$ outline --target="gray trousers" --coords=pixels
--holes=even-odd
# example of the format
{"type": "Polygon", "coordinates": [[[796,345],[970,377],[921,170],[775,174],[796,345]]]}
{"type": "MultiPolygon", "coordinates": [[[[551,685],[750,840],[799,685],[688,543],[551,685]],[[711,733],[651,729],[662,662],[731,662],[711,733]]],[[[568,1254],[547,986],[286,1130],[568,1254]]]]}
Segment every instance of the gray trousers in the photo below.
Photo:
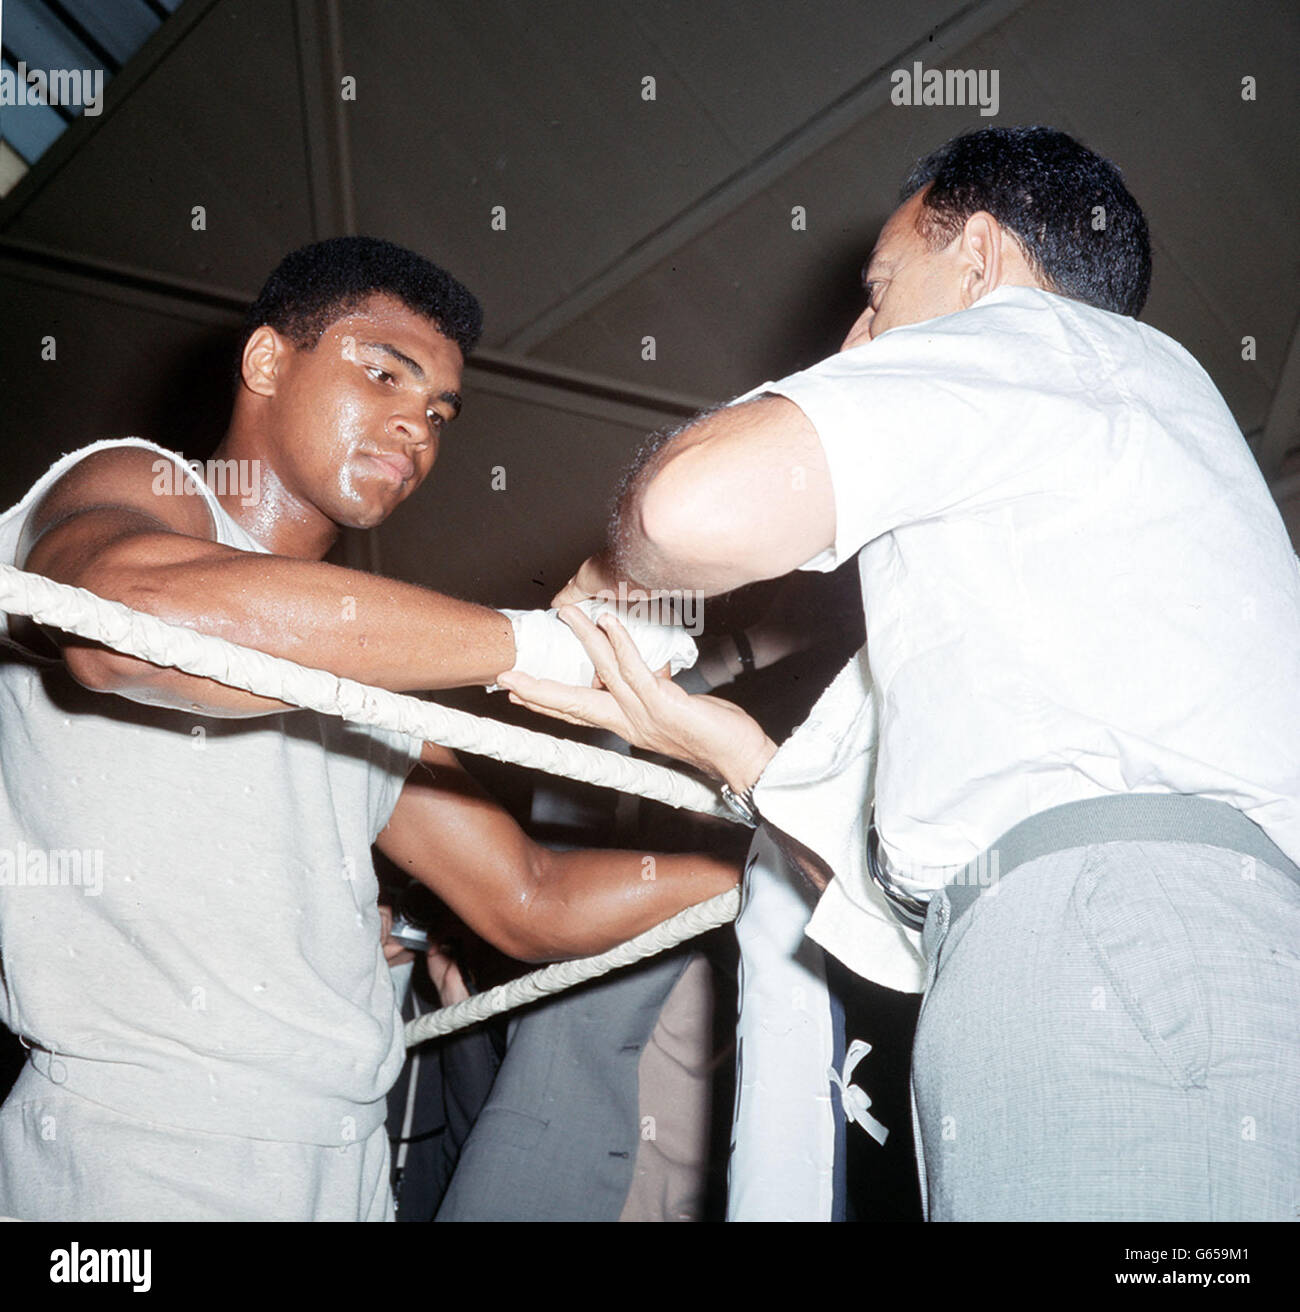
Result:
{"type": "Polygon", "coordinates": [[[1122,841],[1070,848],[1026,863],[984,894],[953,924],[948,894],[934,896],[922,936],[930,972],[914,1048],[913,1101],[922,1183],[929,1220],[1296,1220],[1300,1203],[1300,886],[1277,870],[1231,851],[1198,843],[1122,841]]]}

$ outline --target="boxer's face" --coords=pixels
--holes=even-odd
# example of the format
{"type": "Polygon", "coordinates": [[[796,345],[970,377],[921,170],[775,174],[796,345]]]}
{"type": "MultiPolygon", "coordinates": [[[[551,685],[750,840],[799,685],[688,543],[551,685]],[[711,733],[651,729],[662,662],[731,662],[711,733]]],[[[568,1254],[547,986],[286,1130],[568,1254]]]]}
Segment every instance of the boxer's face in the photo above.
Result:
{"type": "Polygon", "coordinates": [[[960,234],[947,246],[934,251],[918,232],[916,225],[924,193],[917,193],[898,208],[887,220],[864,271],[864,286],[868,300],[867,307],[852,327],[840,349],[847,350],[864,343],[892,328],[952,313],[964,307],[961,294],[963,266],[960,234]]]}
{"type": "Polygon", "coordinates": [[[374,296],[329,326],[311,351],[288,345],[276,375],[271,422],[277,454],[275,474],[294,499],[311,505],[341,527],[368,528],[380,523],[425,480],[436,458],[441,432],[459,411],[463,357],[457,344],[442,334],[435,325],[389,296],[374,296]]]}

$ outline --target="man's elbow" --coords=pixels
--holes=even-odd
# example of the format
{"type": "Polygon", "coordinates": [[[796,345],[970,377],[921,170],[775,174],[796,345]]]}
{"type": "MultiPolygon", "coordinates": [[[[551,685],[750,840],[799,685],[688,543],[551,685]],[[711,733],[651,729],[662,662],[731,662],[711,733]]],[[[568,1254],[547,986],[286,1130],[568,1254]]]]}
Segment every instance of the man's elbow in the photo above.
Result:
{"type": "Polygon", "coordinates": [[[552,933],[546,927],[524,920],[499,924],[491,934],[489,940],[504,955],[526,964],[539,965],[571,958],[582,954],[570,948],[563,933],[552,933]]]}
{"type": "Polygon", "coordinates": [[[638,577],[640,582],[659,587],[697,587],[700,573],[727,561],[734,552],[735,526],[731,525],[727,498],[716,496],[710,485],[693,477],[689,466],[689,450],[666,464],[646,486],[632,507],[631,539],[639,543],[642,555],[659,578],[638,577]]]}
{"type": "Polygon", "coordinates": [[[575,927],[576,913],[563,902],[547,896],[554,877],[550,849],[530,842],[526,858],[527,870],[508,906],[498,910],[489,929],[485,929],[484,935],[497,949],[513,959],[530,964],[540,964],[580,955],[573,947],[570,933],[575,927]]]}
{"type": "MultiPolygon", "coordinates": [[[[174,671],[99,644],[77,640],[63,644],[63,658],[68,671],[77,682],[91,691],[121,694],[144,690],[153,686],[161,679],[172,675],[174,671]]],[[[113,598],[135,609],[144,609],[135,597],[126,599],[121,588],[113,598]]],[[[97,595],[110,595],[102,592],[97,595]]]]}
{"type": "Polygon", "coordinates": [[[81,686],[93,692],[123,694],[148,688],[158,676],[165,675],[166,671],[147,662],[98,645],[68,644],[63,647],[63,659],[70,675],[81,686]]]}
{"type": "MultiPolygon", "coordinates": [[[[146,691],[175,677],[175,671],[96,643],[76,639],[63,642],[62,649],[65,664],[73,679],[91,691],[125,694],[146,691]]],[[[103,598],[149,614],[157,614],[160,605],[159,590],[149,572],[132,566],[131,560],[119,561],[111,550],[103,552],[74,578],[68,581],[103,598]]]]}

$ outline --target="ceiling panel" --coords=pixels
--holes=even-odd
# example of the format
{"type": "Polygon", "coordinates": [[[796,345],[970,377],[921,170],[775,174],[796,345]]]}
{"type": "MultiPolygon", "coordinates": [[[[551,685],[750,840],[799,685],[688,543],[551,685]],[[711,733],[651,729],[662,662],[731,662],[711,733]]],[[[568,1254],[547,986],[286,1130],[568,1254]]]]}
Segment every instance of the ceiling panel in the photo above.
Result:
{"type": "Polygon", "coordinates": [[[253,292],[285,251],[312,238],[312,211],[308,187],[293,9],[282,0],[264,4],[217,4],[122,103],[95,123],[93,133],[5,226],[5,233],[76,254],[253,292]],[[193,230],[190,210],[198,204],[206,208],[206,231],[193,230]]]}
{"type": "MultiPolygon", "coordinates": [[[[1182,341],[1206,365],[1248,431],[1261,424],[1287,348],[1300,292],[1300,191],[1295,154],[1277,151],[1300,117],[1285,51],[1300,44],[1300,22],[1261,0],[1221,15],[1214,6],[1158,4],[1138,10],[1116,5],[1114,24],[1095,9],[1038,0],[962,52],[954,66],[1000,70],[1000,123],[1051,121],[1117,160],[1149,217],[1157,253],[1154,287],[1145,319],[1182,341]],[[1262,107],[1240,102],[1238,69],[1254,69],[1272,98],[1262,107]],[[1258,361],[1241,362],[1241,336],[1257,336],[1258,361]],[[1167,60],[1166,51],[1190,48],[1186,65],[1167,60]]],[[[724,398],[804,364],[833,348],[860,305],[853,280],[912,160],[959,131],[991,122],[973,110],[885,105],[770,187],[534,348],[535,356],[679,390],[724,398]],[[643,334],[656,335],[657,360],[647,365],[638,353],[643,334]],[[790,208],[808,206],[808,232],[791,231],[790,208]]]]}
{"type": "Polygon", "coordinates": [[[1141,6],[1115,6],[1103,28],[1076,6],[1056,0],[1037,0],[998,31],[1032,81],[1035,95],[1086,140],[1099,142],[1120,164],[1145,210],[1159,251],[1147,319],[1191,346],[1194,338],[1212,355],[1211,369],[1239,359],[1242,334],[1258,336],[1261,383],[1276,386],[1300,294],[1300,153],[1293,149],[1300,115],[1300,80],[1295,77],[1295,56],[1300,47],[1300,8],[1274,0],[1247,0],[1227,6],[1160,0],[1141,6]],[[1241,99],[1241,77],[1248,74],[1257,78],[1260,99],[1249,103],[1241,99]]]}
{"type": "Polygon", "coordinates": [[[344,10],[345,66],[357,76],[357,101],[349,110],[360,227],[427,250],[474,284],[487,310],[487,343],[496,345],[716,187],[876,70],[885,53],[923,39],[930,26],[963,7],[951,0],[928,0],[910,7],[846,0],[799,7],[782,4],[533,4],[488,0],[471,6],[429,6],[429,22],[402,22],[410,9],[372,3],[349,4],[344,10]],[[641,99],[641,80],[656,77],[656,101],[641,99]],[[494,206],[506,208],[506,231],[491,230],[494,206]]]}

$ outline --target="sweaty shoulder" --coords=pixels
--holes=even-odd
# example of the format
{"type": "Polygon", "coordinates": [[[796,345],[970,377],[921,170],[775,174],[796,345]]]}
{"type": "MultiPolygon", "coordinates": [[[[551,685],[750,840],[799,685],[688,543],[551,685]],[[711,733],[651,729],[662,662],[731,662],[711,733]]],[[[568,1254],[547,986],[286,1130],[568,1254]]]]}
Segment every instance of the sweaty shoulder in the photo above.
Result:
{"type": "Polygon", "coordinates": [[[80,459],[50,485],[33,506],[25,521],[16,557],[20,567],[40,538],[68,521],[97,512],[122,515],[155,528],[209,541],[217,537],[211,512],[193,473],[180,462],[151,448],[127,445],[101,448],[80,459]]]}

